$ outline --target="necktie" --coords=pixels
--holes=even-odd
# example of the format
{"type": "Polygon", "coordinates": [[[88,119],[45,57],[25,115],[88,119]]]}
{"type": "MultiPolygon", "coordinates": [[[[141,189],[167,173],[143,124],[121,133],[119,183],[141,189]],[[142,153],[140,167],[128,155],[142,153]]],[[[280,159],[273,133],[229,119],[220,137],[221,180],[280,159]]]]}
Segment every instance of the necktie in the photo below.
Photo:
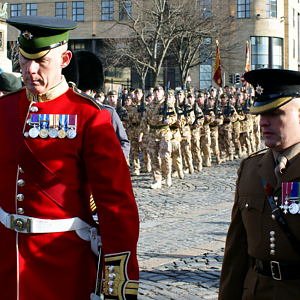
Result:
{"type": "Polygon", "coordinates": [[[279,181],[283,174],[283,170],[286,168],[287,162],[288,161],[285,155],[281,153],[281,154],[278,155],[277,159],[278,163],[274,170],[275,172],[276,178],[277,176],[277,181],[279,181]]]}

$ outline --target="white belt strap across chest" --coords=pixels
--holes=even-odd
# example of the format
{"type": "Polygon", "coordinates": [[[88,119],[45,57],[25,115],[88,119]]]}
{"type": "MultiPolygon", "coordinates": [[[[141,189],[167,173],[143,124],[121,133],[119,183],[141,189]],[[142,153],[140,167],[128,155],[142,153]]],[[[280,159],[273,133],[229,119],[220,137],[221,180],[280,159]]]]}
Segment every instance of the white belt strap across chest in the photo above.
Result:
{"type": "Polygon", "coordinates": [[[92,227],[88,224],[77,217],[66,219],[54,219],[56,220],[34,218],[26,216],[15,214],[7,214],[0,206],[0,221],[5,227],[20,233],[52,233],[59,232],[76,231],[79,237],[83,239],[91,242],[91,248],[94,253],[98,256],[98,247],[101,237],[97,236],[97,232],[96,228],[92,227]]]}

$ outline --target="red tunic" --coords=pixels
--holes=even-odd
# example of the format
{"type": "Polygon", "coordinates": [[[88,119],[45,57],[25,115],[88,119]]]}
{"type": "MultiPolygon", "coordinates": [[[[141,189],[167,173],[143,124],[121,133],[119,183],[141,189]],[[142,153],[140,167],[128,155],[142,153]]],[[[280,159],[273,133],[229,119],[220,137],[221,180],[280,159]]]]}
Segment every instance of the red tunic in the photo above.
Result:
{"type": "MultiPolygon", "coordinates": [[[[34,104],[38,109],[38,114],[77,115],[77,135],[74,139],[44,138],[27,138],[26,141],[39,160],[55,173],[64,183],[78,193],[88,205],[92,189],[97,208],[104,255],[109,256],[125,252],[130,253],[124,272],[128,276],[125,280],[134,284],[138,281],[138,265],[136,257],[136,246],[138,238],[139,224],[137,208],[132,189],[128,167],[111,122],[111,116],[107,110],[99,110],[92,102],[70,90],[53,100],[34,104]]],[[[11,300],[67,300],[88,300],[94,290],[95,280],[95,256],[91,251],[90,242],[83,240],[73,231],[58,233],[35,234],[31,233],[18,233],[5,227],[0,222],[0,236],[1,240],[0,255],[0,299],[11,300]]],[[[18,166],[10,150],[4,127],[2,108],[2,99],[0,99],[0,135],[1,139],[0,156],[0,205],[6,213],[17,214],[17,208],[23,208],[25,216],[47,219],[61,219],[75,217],[56,204],[41,191],[24,172],[18,175],[18,166]],[[23,179],[25,183],[24,187],[16,186],[17,179],[23,179]],[[16,200],[16,195],[21,193],[25,196],[23,201],[16,200]]],[[[30,103],[26,95],[26,90],[21,90],[19,101],[19,109],[20,123],[23,128],[30,103]]],[[[27,124],[25,132],[30,129],[27,124]]]]}

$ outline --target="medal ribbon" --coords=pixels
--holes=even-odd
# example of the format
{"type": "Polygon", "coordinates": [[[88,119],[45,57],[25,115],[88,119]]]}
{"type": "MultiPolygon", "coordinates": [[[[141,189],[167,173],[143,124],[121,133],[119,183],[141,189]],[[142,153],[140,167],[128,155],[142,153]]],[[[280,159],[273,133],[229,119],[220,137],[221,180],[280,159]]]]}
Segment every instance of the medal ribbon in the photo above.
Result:
{"type": "Polygon", "coordinates": [[[39,115],[37,114],[31,114],[30,121],[31,121],[30,126],[30,128],[35,128],[33,127],[39,126],[39,115]]]}
{"type": "Polygon", "coordinates": [[[69,128],[73,128],[76,129],[77,121],[77,115],[69,115],[68,118],[68,126],[69,128]]]}
{"type": "Polygon", "coordinates": [[[291,192],[293,188],[293,182],[286,182],[282,183],[282,206],[284,203],[284,201],[288,201],[290,197],[291,192]]]}
{"type": "Polygon", "coordinates": [[[67,117],[67,115],[60,115],[59,124],[59,128],[61,129],[65,129],[63,130],[67,131],[67,120],[68,122],[67,117]]]}
{"type": "Polygon", "coordinates": [[[50,129],[54,128],[54,116],[55,115],[51,114],[49,116],[49,127],[50,129]]]}

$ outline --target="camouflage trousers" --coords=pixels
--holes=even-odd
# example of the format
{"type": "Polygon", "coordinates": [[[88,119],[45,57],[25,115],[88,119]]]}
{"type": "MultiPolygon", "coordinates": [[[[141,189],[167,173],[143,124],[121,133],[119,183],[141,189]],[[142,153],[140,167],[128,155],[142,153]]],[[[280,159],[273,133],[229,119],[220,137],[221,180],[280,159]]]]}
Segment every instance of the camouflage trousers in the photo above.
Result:
{"type": "Polygon", "coordinates": [[[197,165],[202,163],[201,147],[200,142],[201,128],[199,127],[200,128],[193,129],[192,133],[191,142],[191,149],[193,158],[195,161],[197,165]]]}
{"type": "Polygon", "coordinates": [[[141,143],[142,143],[142,147],[141,148],[143,155],[143,159],[144,169],[149,162],[150,165],[151,161],[150,156],[148,148],[148,136],[144,136],[141,143]]]}
{"type": "Polygon", "coordinates": [[[183,138],[180,143],[181,147],[182,154],[184,158],[185,164],[186,162],[186,167],[192,166],[193,164],[192,154],[191,149],[191,138],[183,138]]]}
{"type": "Polygon", "coordinates": [[[253,127],[255,138],[256,150],[260,149],[261,145],[261,134],[260,127],[259,123],[255,123],[254,122],[253,127]]]}
{"type": "Polygon", "coordinates": [[[208,166],[211,164],[211,145],[210,126],[208,125],[204,125],[202,128],[201,132],[200,143],[200,147],[204,155],[205,161],[205,165],[208,166]]]}
{"type": "Polygon", "coordinates": [[[230,122],[226,122],[228,123],[225,123],[219,127],[219,146],[221,158],[225,158],[224,157],[233,155],[233,150],[231,146],[232,138],[232,123],[230,122]]]}
{"type": "Polygon", "coordinates": [[[175,169],[177,172],[182,171],[183,166],[182,165],[182,158],[180,142],[181,140],[181,136],[179,130],[177,130],[173,132],[172,131],[173,137],[171,140],[172,150],[172,157],[173,165],[175,168],[175,169]]]}
{"type": "Polygon", "coordinates": [[[250,140],[250,133],[248,132],[244,132],[240,133],[240,141],[242,149],[242,151],[247,153],[249,156],[252,151],[252,148],[250,140]]]}
{"type": "Polygon", "coordinates": [[[143,156],[143,162],[145,166],[148,163],[150,163],[150,156],[147,149],[148,147],[148,140],[147,136],[143,136],[142,142],[138,142],[138,137],[134,136],[130,139],[131,146],[130,151],[132,163],[134,170],[139,169],[140,169],[140,153],[142,150],[143,156]]]}
{"type": "Polygon", "coordinates": [[[219,151],[219,144],[218,139],[219,135],[218,130],[218,126],[211,126],[210,130],[211,136],[211,148],[213,153],[215,157],[219,159],[220,152],[219,151]]]}
{"type": "Polygon", "coordinates": [[[238,121],[234,123],[233,124],[232,139],[234,147],[235,153],[238,154],[241,152],[240,134],[240,122],[238,121]]]}
{"type": "Polygon", "coordinates": [[[162,174],[165,176],[170,173],[171,173],[172,167],[171,152],[172,154],[172,145],[170,140],[162,139],[160,140],[149,140],[148,144],[148,148],[151,160],[152,166],[152,171],[153,177],[155,181],[158,180],[162,179],[162,174]]]}

